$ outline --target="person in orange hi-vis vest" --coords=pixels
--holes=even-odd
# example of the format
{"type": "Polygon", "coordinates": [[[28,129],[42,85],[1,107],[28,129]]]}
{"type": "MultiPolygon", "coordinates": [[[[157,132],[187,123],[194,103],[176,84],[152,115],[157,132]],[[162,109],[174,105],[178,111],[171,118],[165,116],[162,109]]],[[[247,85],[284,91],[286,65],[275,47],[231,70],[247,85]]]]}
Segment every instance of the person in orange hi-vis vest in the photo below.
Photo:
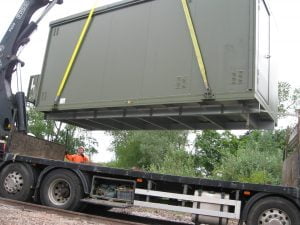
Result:
{"type": "Polygon", "coordinates": [[[89,162],[89,161],[88,157],[84,155],[85,148],[82,146],[80,146],[77,150],[77,154],[67,154],[65,155],[66,159],[72,162],[79,163],[84,163],[89,162]]]}

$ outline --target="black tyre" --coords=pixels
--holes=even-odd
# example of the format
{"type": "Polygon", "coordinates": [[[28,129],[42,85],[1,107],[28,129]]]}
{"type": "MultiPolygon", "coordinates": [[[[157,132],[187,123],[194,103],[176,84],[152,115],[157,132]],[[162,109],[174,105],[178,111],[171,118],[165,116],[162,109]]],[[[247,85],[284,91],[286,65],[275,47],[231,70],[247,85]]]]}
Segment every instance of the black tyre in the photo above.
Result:
{"type": "Polygon", "coordinates": [[[284,198],[276,197],[270,197],[263,199],[259,200],[252,208],[249,213],[247,221],[247,225],[268,225],[272,224],[285,225],[300,225],[300,220],[299,211],[297,207],[292,203],[284,198]]]}
{"type": "Polygon", "coordinates": [[[79,210],[82,205],[80,201],[83,197],[83,190],[82,185],[80,180],[73,172],[63,169],[59,169],[51,172],[44,178],[40,190],[40,199],[42,204],[44,205],[62,209],[71,210],[79,210]]]}
{"type": "Polygon", "coordinates": [[[3,168],[0,174],[0,193],[1,197],[12,199],[20,201],[28,201],[32,198],[34,189],[32,187],[36,186],[35,185],[36,178],[36,174],[34,170],[31,166],[27,164],[17,163],[12,163],[3,168]]]}

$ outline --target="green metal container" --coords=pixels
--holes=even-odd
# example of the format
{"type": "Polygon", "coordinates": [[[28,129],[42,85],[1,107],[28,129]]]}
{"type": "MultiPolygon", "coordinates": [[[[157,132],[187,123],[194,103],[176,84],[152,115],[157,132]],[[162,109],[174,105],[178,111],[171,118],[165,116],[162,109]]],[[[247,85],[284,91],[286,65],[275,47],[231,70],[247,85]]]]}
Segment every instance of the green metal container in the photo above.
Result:
{"type": "Polygon", "coordinates": [[[120,129],[233,129],[272,128],[276,122],[277,94],[277,84],[274,66],[275,58],[270,37],[272,30],[270,13],[267,4],[262,0],[187,0],[196,35],[201,50],[211,92],[207,92],[197,61],[189,27],[181,0],[140,0],[138,1],[124,1],[104,7],[96,9],[91,23],[58,102],[55,107],[56,94],[88,15],[86,12],[56,21],[52,23],[41,78],[37,87],[36,104],[38,110],[45,112],[46,118],[64,121],[89,129],[103,130],[120,129]]]}

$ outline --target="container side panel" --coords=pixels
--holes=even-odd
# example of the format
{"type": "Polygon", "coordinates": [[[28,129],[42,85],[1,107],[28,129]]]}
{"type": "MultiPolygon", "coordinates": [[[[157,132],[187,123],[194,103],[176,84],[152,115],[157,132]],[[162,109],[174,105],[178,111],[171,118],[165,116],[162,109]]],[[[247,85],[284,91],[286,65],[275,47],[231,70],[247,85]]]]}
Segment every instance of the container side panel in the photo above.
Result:
{"type": "MultiPolygon", "coordinates": [[[[217,0],[213,1],[207,0],[202,0],[200,1],[192,1],[192,12],[195,26],[197,31],[199,42],[201,46],[207,71],[209,82],[217,99],[221,99],[228,96],[233,93],[248,93],[248,76],[252,76],[249,72],[249,55],[250,19],[250,1],[246,0],[227,0],[229,1],[217,0]]],[[[199,73],[196,67],[192,68],[194,73],[199,73]]]]}
{"type": "MultiPolygon", "coordinates": [[[[104,14],[100,20],[96,16],[92,22],[74,65],[68,81],[62,94],[62,98],[66,100],[65,104],[73,104],[78,106],[82,103],[90,102],[94,102],[97,97],[103,95],[104,82],[108,61],[107,53],[109,48],[111,31],[112,14],[104,14]]],[[[72,24],[79,26],[78,22],[72,24]]],[[[75,45],[77,40],[72,44],[75,45]]],[[[63,66],[62,69],[66,69],[63,66]]]]}
{"type": "Polygon", "coordinates": [[[277,30],[274,19],[270,13],[269,5],[262,0],[256,0],[256,26],[255,30],[256,36],[256,53],[255,82],[255,97],[265,110],[267,110],[275,122],[277,122],[278,100],[278,69],[277,65],[279,61],[278,59],[277,38],[278,37],[277,30]]]}
{"type": "MultiPolygon", "coordinates": [[[[110,27],[110,41],[108,46],[106,70],[104,76],[103,83],[104,85],[100,95],[103,102],[108,101],[127,101],[135,100],[141,97],[141,92],[142,88],[141,85],[144,72],[145,64],[146,41],[147,41],[149,17],[149,8],[142,4],[133,7],[118,11],[112,12],[112,19],[110,27]]],[[[102,20],[100,16],[97,20],[102,20]]]]}
{"type": "Polygon", "coordinates": [[[83,103],[85,104],[89,103],[93,104],[101,102],[122,101],[123,105],[126,100],[137,99],[140,95],[142,74],[144,69],[145,42],[147,38],[148,8],[138,5],[128,10],[124,9],[95,17],[85,41],[72,72],[70,79],[63,94],[66,99],[66,104],[71,104],[78,107],[83,103]],[[81,95],[74,97],[74,91],[84,88],[85,92],[79,92],[81,95]]]}
{"type": "Polygon", "coordinates": [[[279,62],[278,47],[277,45],[278,41],[277,39],[279,35],[278,34],[277,27],[274,25],[276,24],[274,20],[275,19],[271,17],[270,36],[270,67],[269,94],[270,98],[269,99],[269,108],[266,109],[270,112],[270,113],[276,122],[277,122],[278,105],[279,102],[278,97],[278,64],[279,62]]]}
{"type": "Polygon", "coordinates": [[[266,7],[263,1],[259,0],[258,3],[258,38],[258,73],[257,88],[259,93],[263,98],[268,105],[269,103],[269,93],[270,85],[269,87],[270,73],[270,16],[266,7]]]}
{"type": "MultiPolygon", "coordinates": [[[[173,96],[187,96],[191,95],[191,91],[193,95],[199,95],[203,94],[203,83],[199,74],[195,77],[193,77],[192,70],[192,65],[196,63],[193,53],[192,43],[190,38],[188,29],[181,3],[181,1],[167,0],[163,1],[153,1],[151,9],[151,18],[149,28],[149,38],[147,44],[147,51],[146,66],[143,87],[143,98],[163,98],[173,96]],[[191,90],[191,83],[196,82],[196,88],[191,90]]],[[[202,96],[197,100],[201,101],[202,96]]]]}
{"type": "MultiPolygon", "coordinates": [[[[88,33],[77,58],[62,96],[63,101],[59,109],[69,109],[115,107],[137,105],[201,102],[204,98],[204,86],[197,63],[189,31],[182,6],[181,1],[165,0],[157,0],[143,3],[105,13],[97,14],[94,18],[88,33]]],[[[253,99],[253,93],[248,91],[249,65],[249,28],[250,24],[249,1],[245,0],[213,1],[204,0],[190,2],[190,9],[208,73],[208,78],[217,101],[232,100],[253,99]]],[[[84,19],[75,20],[52,28],[53,34],[58,29],[59,33],[51,37],[44,69],[41,97],[38,105],[44,108],[52,109],[55,93],[58,87],[83,25],[84,19]]]]}
{"type": "MultiPolygon", "coordinates": [[[[40,85],[39,90],[38,106],[41,105],[45,106],[50,109],[52,109],[57,90],[62,79],[65,70],[67,66],[73,50],[81,31],[84,21],[78,21],[75,23],[65,24],[58,27],[52,28],[50,32],[47,51],[44,61],[45,61],[43,69],[42,77],[40,85]]],[[[76,93],[73,94],[76,95],[76,93]]]]}
{"type": "MultiPolygon", "coordinates": [[[[176,127],[194,128],[193,123],[200,119],[205,121],[205,125],[213,125],[213,129],[246,128],[258,128],[265,123],[272,124],[274,120],[269,115],[275,102],[276,96],[271,95],[270,70],[269,60],[264,61],[266,54],[270,52],[269,38],[270,28],[265,31],[270,23],[266,7],[262,13],[256,7],[256,1],[242,0],[205,0],[189,1],[189,7],[206,68],[210,86],[214,95],[212,101],[206,101],[204,86],[197,62],[194,48],[181,1],[167,0],[154,0],[152,1],[130,1],[118,6],[97,9],[90,27],[71,72],[62,95],[57,111],[53,111],[53,105],[56,93],[85,21],[84,14],[73,16],[52,25],[42,76],[37,106],[40,111],[55,113],[67,110],[74,113],[72,119],[79,120],[82,110],[82,119],[91,120],[84,112],[92,112],[96,123],[97,116],[111,118],[114,114],[114,110],[122,110],[121,118],[127,117],[130,110],[136,110],[137,114],[130,117],[141,117],[140,112],[147,111],[147,117],[153,117],[155,109],[163,109],[163,113],[156,115],[162,120],[156,121],[140,119],[139,123],[128,125],[127,121],[118,121],[118,125],[105,124],[100,126],[118,129],[128,128],[135,129],[137,124],[146,123],[161,129],[176,127]],[[220,115],[216,116],[207,111],[205,116],[193,113],[191,120],[186,124],[183,114],[191,107],[199,107],[199,102],[201,107],[212,106],[220,108],[220,115]],[[255,107],[245,115],[232,116],[230,112],[224,111],[224,107],[232,106],[238,108],[242,105],[245,109],[255,107]],[[173,105],[179,111],[174,114],[180,118],[171,118],[173,105]],[[257,78],[258,65],[264,76],[257,78]],[[269,113],[258,111],[262,108],[267,109],[269,113]],[[263,16],[256,18],[260,12],[263,16]],[[262,25],[256,26],[261,21],[262,25]]],[[[96,129],[95,124],[91,124],[91,129],[96,129]]],[[[136,127],[142,129],[145,124],[136,127]]]]}

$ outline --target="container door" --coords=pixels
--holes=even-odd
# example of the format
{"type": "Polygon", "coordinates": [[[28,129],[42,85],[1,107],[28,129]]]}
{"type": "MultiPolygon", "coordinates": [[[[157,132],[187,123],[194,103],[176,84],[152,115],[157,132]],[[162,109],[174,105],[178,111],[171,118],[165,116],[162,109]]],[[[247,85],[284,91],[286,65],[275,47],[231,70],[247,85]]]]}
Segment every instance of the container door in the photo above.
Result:
{"type": "Polygon", "coordinates": [[[269,89],[270,67],[270,15],[268,10],[263,0],[258,0],[258,80],[257,78],[258,86],[258,91],[262,97],[263,97],[267,104],[269,104],[269,89]]]}

